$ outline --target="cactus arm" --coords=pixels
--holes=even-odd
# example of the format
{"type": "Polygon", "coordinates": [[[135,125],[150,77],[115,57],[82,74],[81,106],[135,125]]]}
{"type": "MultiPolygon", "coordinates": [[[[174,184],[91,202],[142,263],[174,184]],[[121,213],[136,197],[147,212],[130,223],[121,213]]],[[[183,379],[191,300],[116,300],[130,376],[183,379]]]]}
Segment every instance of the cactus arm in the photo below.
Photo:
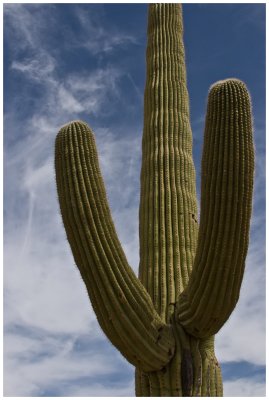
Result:
{"type": "Polygon", "coordinates": [[[94,138],[92,133],[86,124],[78,121],[64,126],[58,134],[56,139],[55,158],[56,178],[58,194],[62,216],[68,239],[77,265],[84,281],[99,322],[103,330],[111,341],[131,363],[145,371],[161,369],[171,359],[174,349],[174,340],[170,327],[163,322],[155,310],[150,297],[128,264],[115,230],[106,197],[104,185],[99,167],[94,138]]]}
{"type": "Polygon", "coordinates": [[[186,81],[186,75],[183,38],[183,27],[181,5],[177,4],[150,4],[148,18],[147,71],[144,102],[144,125],[142,147],[141,187],[140,208],[140,263],[139,272],[140,278],[153,300],[154,306],[161,316],[168,321],[174,311],[174,305],[179,295],[187,284],[191,270],[195,254],[198,231],[197,219],[197,207],[194,164],[192,158],[192,135],[189,120],[189,102],[186,81]]]}
{"type": "Polygon", "coordinates": [[[244,269],[245,261],[248,245],[250,220],[252,204],[253,179],[254,171],[254,152],[252,134],[251,107],[249,94],[245,86],[241,81],[234,79],[218,82],[212,87],[209,95],[205,131],[205,137],[202,162],[201,217],[197,250],[192,274],[187,287],[179,297],[176,308],[178,321],[183,325],[187,332],[197,337],[206,337],[216,333],[229,317],[238,300],[244,269]]]}

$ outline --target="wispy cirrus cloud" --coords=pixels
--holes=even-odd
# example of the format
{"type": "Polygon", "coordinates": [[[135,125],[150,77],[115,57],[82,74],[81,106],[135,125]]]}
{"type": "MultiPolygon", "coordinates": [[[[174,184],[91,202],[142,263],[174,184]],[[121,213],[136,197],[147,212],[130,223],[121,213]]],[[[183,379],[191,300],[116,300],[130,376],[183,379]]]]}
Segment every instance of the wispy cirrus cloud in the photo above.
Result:
{"type": "Polygon", "coordinates": [[[241,398],[250,397],[263,397],[267,394],[265,394],[265,389],[264,382],[256,379],[254,378],[242,378],[238,379],[225,381],[224,392],[224,397],[243,397],[241,398]]]}
{"type": "MultiPolygon", "coordinates": [[[[77,396],[85,394],[94,396],[99,391],[108,393],[109,385],[105,383],[110,375],[114,375],[115,381],[120,378],[116,376],[119,369],[124,363],[125,372],[121,377],[125,382],[129,391],[130,373],[127,361],[122,361],[120,356],[114,354],[112,347],[105,339],[97,326],[85,333],[79,335],[67,333],[59,335],[37,329],[23,329],[18,325],[13,331],[9,331],[5,344],[5,369],[17,371],[15,375],[5,373],[5,395],[10,396],[45,396],[52,391],[59,396],[65,395],[67,392],[71,397],[73,393],[77,396]],[[107,351],[102,354],[95,349],[102,347],[107,351]]],[[[128,392],[124,386],[119,390],[111,385],[110,389],[117,395],[128,392]]]]}
{"type": "Polygon", "coordinates": [[[95,56],[111,52],[119,48],[134,44],[138,44],[137,38],[127,33],[118,31],[116,27],[114,26],[109,29],[105,29],[101,20],[101,15],[95,11],[80,7],[75,9],[75,14],[80,24],[81,31],[80,34],[73,37],[72,45],[86,49],[95,56]]]}
{"type": "MultiPolygon", "coordinates": [[[[118,96],[117,89],[117,83],[126,73],[115,66],[105,65],[97,69],[91,68],[77,72],[65,70],[63,79],[61,55],[53,47],[46,36],[50,28],[57,35],[57,30],[53,24],[55,16],[51,21],[51,16],[54,9],[53,5],[39,7],[35,5],[24,6],[20,4],[5,5],[5,37],[9,37],[9,48],[11,49],[12,59],[10,67],[13,72],[23,75],[24,79],[34,82],[44,88],[42,94],[46,99],[39,99],[38,105],[39,113],[42,117],[50,112],[52,118],[56,119],[58,115],[63,115],[62,111],[66,111],[66,118],[82,113],[97,116],[99,112],[103,115],[113,111],[113,103],[118,96]],[[46,105],[46,110],[42,109],[42,105],[46,105]]],[[[125,42],[124,36],[117,32],[109,32],[103,29],[99,32],[99,28],[95,27],[90,13],[76,6],[74,14],[80,24],[83,37],[90,38],[91,45],[100,51],[104,48],[111,48],[125,42]]],[[[17,104],[25,93],[16,96],[17,104]]],[[[133,43],[136,41],[129,38],[127,42],[133,43]]],[[[35,119],[37,116],[38,110],[35,110],[35,119]]],[[[73,43],[68,42],[71,48],[73,43]]]]}
{"type": "MultiPolygon", "coordinates": [[[[22,4],[5,4],[4,8],[5,30],[9,38],[13,44],[10,49],[15,56],[22,55],[22,51],[29,53],[31,50],[34,53],[39,51],[36,45],[42,41],[47,32],[46,29],[46,25],[51,27],[54,23],[53,10],[54,6],[49,4],[47,8],[43,8],[38,5],[32,4],[26,7],[22,4]],[[50,19],[45,17],[50,13],[50,19]]],[[[42,49],[48,45],[47,41],[44,41],[42,49]]]]}
{"type": "Polygon", "coordinates": [[[52,74],[55,68],[55,60],[48,54],[42,51],[40,51],[37,56],[38,57],[33,58],[29,57],[20,61],[13,61],[11,65],[11,69],[18,71],[25,75],[30,79],[36,80],[40,82],[47,80],[52,74]]]}

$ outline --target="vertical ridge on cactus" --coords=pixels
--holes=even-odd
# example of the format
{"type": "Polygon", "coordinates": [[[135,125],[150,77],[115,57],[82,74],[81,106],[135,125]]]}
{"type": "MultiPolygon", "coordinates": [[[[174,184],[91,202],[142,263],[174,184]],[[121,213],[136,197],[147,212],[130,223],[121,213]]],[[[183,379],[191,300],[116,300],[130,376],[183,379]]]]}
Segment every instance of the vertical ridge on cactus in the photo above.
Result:
{"type": "Polygon", "coordinates": [[[219,331],[234,309],[239,296],[248,244],[252,201],[254,157],[250,98],[245,84],[234,78],[217,82],[210,89],[208,101],[202,162],[201,199],[201,215],[199,227],[198,223],[194,165],[192,157],[192,136],[189,118],[189,101],[187,88],[183,36],[182,7],[178,4],[150,4],[148,17],[147,70],[144,101],[144,125],[142,145],[141,186],[139,218],[140,252],[139,280],[128,264],[113,223],[100,170],[94,136],[88,125],[81,121],[73,121],[61,128],[56,139],[55,156],[56,182],[61,212],[67,236],[78,268],[84,281],[94,310],[101,327],[109,339],[135,368],[136,396],[223,396],[222,380],[220,367],[214,352],[214,335],[219,331]]]}

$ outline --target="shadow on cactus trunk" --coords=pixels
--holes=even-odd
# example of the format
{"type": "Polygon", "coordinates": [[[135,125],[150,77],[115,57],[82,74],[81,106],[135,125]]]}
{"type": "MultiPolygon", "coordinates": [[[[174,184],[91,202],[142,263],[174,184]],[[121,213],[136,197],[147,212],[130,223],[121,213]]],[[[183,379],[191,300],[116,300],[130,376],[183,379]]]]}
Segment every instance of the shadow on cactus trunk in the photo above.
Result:
{"type": "Polygon", "coordinates": [[[202,161],[201,214],[199,227],[198,222],[194,166],[192,156],[192,136],[189,118],[189,102],[187,89],[183,37],[182,10],[179,4],[150,4],[148,21],[147,70],[144,103],[144,127],[142,147],[141,188],[139,219],[140,251],[139,279],[128,264],[117,235],[112,219],[100,170],[93,132],[84,122],[74,121],[62,127],[56,139],[55,162],[58,195],[63,221],[74,258],[85,284],[99,323],[109,339],[136,369],[136,396],[222,396],[222,381],[220,367],[214,353],[214,337],[231,314],[238,300],[247,252],[252,201],[254,162],[250,97],[244,83],[236,79],[221,80],[212,86],[209,93],[202,161]]]}

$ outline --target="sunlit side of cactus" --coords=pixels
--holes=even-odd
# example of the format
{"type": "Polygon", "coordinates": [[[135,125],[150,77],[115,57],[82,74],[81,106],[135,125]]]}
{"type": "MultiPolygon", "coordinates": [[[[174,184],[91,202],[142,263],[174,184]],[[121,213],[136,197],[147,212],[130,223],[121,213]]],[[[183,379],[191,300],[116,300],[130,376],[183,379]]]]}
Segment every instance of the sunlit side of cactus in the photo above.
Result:
{"type": "Polygon", "coordinates": [[[55,162],[58,196],[67,237],[100,325],[110,340],[136,369],[136,396],[222,396],[221,370],[214,353],[214,336],[228,319],[238,300],[247,252],[252,201],[254,158],[250,98],[245,85],[235,78],[218,82],[211,87],[208,101],[202,162],[201,215],[199,228],[198,222],[194,164],[192,158],[192,137],[189,119],[189,102],[187,89],[183,40],[182,12],[180,4],[150,4],[148,19],[147,71],[144,104],[144,126],[142,150],[141,189],[139,220],[140,250],[139,279],[135,276],[126,259],[114,227],[99,166],[94,137],[89,127],[81,121],[74,121],[62,127],[56,139],[55,162]]]}

